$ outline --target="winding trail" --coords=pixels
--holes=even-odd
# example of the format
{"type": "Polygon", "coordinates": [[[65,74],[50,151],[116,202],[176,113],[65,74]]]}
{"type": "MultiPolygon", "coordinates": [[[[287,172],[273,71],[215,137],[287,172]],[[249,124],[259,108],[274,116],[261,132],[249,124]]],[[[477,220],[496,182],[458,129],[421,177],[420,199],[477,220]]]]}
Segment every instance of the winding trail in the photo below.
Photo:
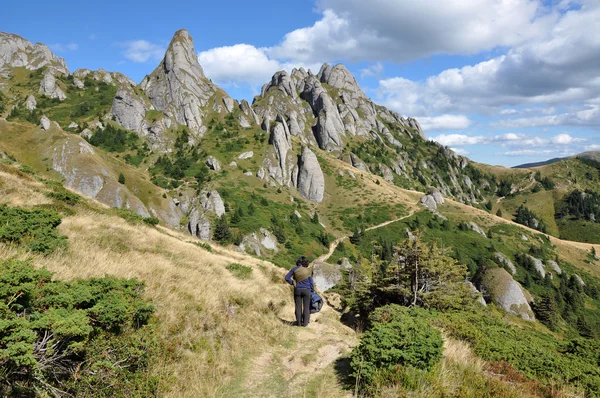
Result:
{"type": "MultiPolygon", "coordinates": [[[[327,261],[335,251],[339,244],[343,241],[349,238],[350,235],[346,235],[336,239],[335,241],[331,243],[329,249],[328,253],[323,254],[316,259],[315,262],[320,262],[322,263],[327,261]]],[[[388,225],[408,218],[412,216],[415,212],[414,210],[411,210],[408,215],[398,218],[387,221],[377,225],[366,228],[365,231],[369,231],[387,226],[388,225]]]]}

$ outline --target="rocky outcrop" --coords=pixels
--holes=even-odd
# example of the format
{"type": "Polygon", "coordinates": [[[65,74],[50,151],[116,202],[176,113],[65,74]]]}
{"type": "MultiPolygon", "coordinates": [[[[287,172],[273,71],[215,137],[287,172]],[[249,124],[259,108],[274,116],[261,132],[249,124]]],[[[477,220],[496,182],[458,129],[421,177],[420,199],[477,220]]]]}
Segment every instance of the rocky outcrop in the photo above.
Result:
{"type": "Polygon", "coordinates": [[[176,32],[166,52],[165,57],[151,75],[145,77],[140,86],[146,93],[155,109],[163,111],[169,116],[174,118],[177,123],[187,126],[193,135],[199,137],[203,135],[207,129],[203,122],[204,114],[203,108],[207,107],[209,101],[220,89],[208,80],[205,76],[194,49],[193,39],[185,29],[176,32]]]}
{"type": "Polygon", "coordinates": [[[325,183],[324,176],[316,156],[308,147],[304,146],[298,162],[298,174],[296,187],[301,195],[310,200],[316,202],[321,202],[323,199],[325,188],[325,183]]]}
{"type": "Polygon", "coordinates": [[[586,285],[582,278],[577,274],[573,274],[573,276],[579,285],[582,287],[586,286],[586,285]]]}
{"type": "Polygon", "coordinates": [[[261,256],[278,252],[278,244],[276,239],[268,230],[261,228],[258,233],[253,233],[244,237],[238,248],[244,252],[249,252],[257,256],[261,256]]]}
{"type": "Polygon", "coordinates": [[[31,111],[35,110],[37,106],[37,102],[34,96],[33,95],[29,95],[26,100],[25,103],[26,110],[27,109],[31,111]]]}
{"type": "Polygon", "coordinates": [[[49,118],[45,115],[43,115],[40,120],[40,127],[44,130],[48,131],[51,125],[49,118]]]}
{"type": "Polygon", "coordinates": [[[526,320],[535,320],[535,316],[529,304],[532,300],[531,295],[517,282],[516,282],[508,272],[502,268],[490,268],[483,275],[480,288],[484,293],[489,295],[490,299],[496,303],[501,308],[507,312],[521,317],[526,320]]]}
{"type": "Polygon", "coordinates": [[[131,87],[121,87],[118,91],[114,98],[110,112],[117,122],[124,128],[137,132],[141,132],[144,118],[148,108],[143,99],[136,95],[131,87]]]}
{"type": "Polygon", "coordinates": [[[313,279],[315,286],[319,291],[323,292],[327,291],[342,281],[342,270],[349,270],[351,266],[347,259],[342,259],[339,264],[330,264],[316,261],[313,265],[313,279]]]}
{"type": "Polygon", "coordinates": [[[272,145],[276,160],[276,163],[271,162],[270,159],[266,159],[266,168],[269,172],[270,176],[281,185],[287,185],[291,178],[290,168],[288,165],[288,153],[292,148],[291,138],[288,131],[283,123],[276,122],[273,126],[271,134],[269,138],[269,143],[272,145]]]}
{"type": "Polygon", "coordinates": [[[436,210],[438,204],[444,204],[444,199],[442,195],[437,188],[430,188],[428,194],[424,196],[420,199],[420,203],[424,206],[431,210],[436,210]]]}
{"type": "Polygon", "coordinates": [[[496,252],[495,254],[494,252],[494,257],[498,262],[499,264],[504,266],[509,269],[510,273],[515,276],[517,270],[516,269],[515,265],[505,256],[501,253],[500,252],[496,252]]]}
{"type": "Polygon", "coordinates": [[[197,211],[193,211],[190,215],[187,227],[189,232],[193,235],[197,237],[202,240],[206,240],[207,241],[211,239],[211,224],[206,215],[197,211]]]}
{"type": "Polygon", "coordinates": [[[487,306],[487,304],[481,293],[474,285],[472,282],[469,281],[465,282],[465,283],[468,288],[471,292],[471,296],[476,299],[477,302],[483,306],[487,306]]]}
{"type": "Polygon", "coordinates": [[[219,162],[215,157],[211,156],[210,156],[206,159],[205,163],[210,169],[215,171],[219,171],[221,170],[221,166],[219,162]]]}
{"type": "Polygon", "coordinates": [[[238,154],[238,159],[243,160],[252,158],[254,156],[254,152],[252,151],[247,151],[249,152],[245,152],[239,155],[238,154]]]}
{"type": "Polygon", "coordinates": [[[545,268],[544,270],[543,261],[528,254],[526,256],[530,259],[537,273],[543,278],[545,277],[546,273],[545,268]]]}
{"type": "Polygon", "coordinates": [[[57,84],[56,79],[54,75],[57,71],[53,68],[48,68],[44,74],[43,78],[40,83],[39,92],[51,98],[56,98],[62,101],[66,99],[66,94],[62,90],[57,84]]]}
{"type": "Polygon", "coordinates": [[[557,275],[561,275],[562,273],[562,271],[559,265],[556,261],[552,260],[546,260],[546,264],[551,267],[551,268],[557,275]]]}
{"type": "Polygon", "coordinates": [[[484,237],[488,238],[486,232],[482,229],[474,222],[469,222],[469,225],[471,229],[484,237]]]}
{"type": "Polygon", "coordinates": [[[58,57],[51,52],[48,47],[40,43],[33,44],[18,35],[0,32],[0,69],[15,67],[24,67],[28,70],[36,70],[46,66],[51,66],[57,71],[68,76],[69,71],[63,58],[58,57]]]}

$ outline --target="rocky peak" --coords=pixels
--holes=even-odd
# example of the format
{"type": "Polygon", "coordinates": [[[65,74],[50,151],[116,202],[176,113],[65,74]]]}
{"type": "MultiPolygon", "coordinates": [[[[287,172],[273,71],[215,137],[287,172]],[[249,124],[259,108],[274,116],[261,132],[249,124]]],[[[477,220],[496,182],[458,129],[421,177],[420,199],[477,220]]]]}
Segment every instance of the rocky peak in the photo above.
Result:
{"type": "Polygon", "coordinates": [[[333,87],[349,91],[359,97],[365,97],[365,96],[353,75],[349,71],[344,65],[338,64],[333,67],[326,63],[322,65],[322,66],[317,76],[321,83],[325,83],[333,87]]]}
{"type": "Polygon", "coordinates": [[[35,70],[47,66],[52,66],[58,71],[64,74],[69,74],[69,71],[63,58],[58,57],[52,53],[48,47],[40,43],[33,44],[20,36],[3,32],[0,32],[0,69],[14,67],[24,67],[29,70],[35,70]]]}
{"type": "MultiPolygon", "coordinates": [[[[207,129],[203,122],[205,107],[220,89],[206,78],[197,58],[192,37],[185,29],[176,32],[167,50],[164,58],[151,75],[145,77],[141,84],[141,88],[146,92],[155,109],[163,111],[166,115],[175,119],[177,123],[187,126],[194,136],[202,136],[207,129]]],[[[213,104],[214,110],[221,111],[223,101],[219,101],[219,105],[213,104]]],[[[225,93],[221,91],[223,97],[228,97],[225,93]]]]}

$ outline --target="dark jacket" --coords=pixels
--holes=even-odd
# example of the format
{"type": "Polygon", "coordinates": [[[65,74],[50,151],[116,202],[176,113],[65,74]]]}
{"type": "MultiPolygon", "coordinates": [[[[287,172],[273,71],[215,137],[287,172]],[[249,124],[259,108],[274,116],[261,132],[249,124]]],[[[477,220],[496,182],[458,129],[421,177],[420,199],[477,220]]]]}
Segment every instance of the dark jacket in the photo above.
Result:
{"type": "MultiPolygon", "coordinates": [[[[314,292],[314,284],[312,276],[309,276],[308,278],[296,283],[295,286],[296,289],[304,288],[308,289],[312,292],[314,292]]],[[[293,276],[295,271],[299,269],[302,266],[296,266],[289,271],[285,278],[285,279],[290,285],[294,286],[293,276]]]]}

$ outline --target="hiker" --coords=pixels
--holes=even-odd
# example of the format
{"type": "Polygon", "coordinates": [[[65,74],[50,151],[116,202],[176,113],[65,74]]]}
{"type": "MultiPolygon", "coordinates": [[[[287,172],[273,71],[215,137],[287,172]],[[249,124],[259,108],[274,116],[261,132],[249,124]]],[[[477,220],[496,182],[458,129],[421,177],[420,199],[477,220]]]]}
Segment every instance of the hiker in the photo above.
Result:
{"type": "Polygon", "coordinates": [[[311,305],[311,297],[314,292],[314,284],[312,276],[312,267],[309,267],[309,262],[307,258],[302,255],[297,261],[295,266],[289,271],[285,278],[288,283],[296,288],[294,290],[294,295],[296,322],[297,326],[302,326],[307,327],[310,321],[311,305]]]}

